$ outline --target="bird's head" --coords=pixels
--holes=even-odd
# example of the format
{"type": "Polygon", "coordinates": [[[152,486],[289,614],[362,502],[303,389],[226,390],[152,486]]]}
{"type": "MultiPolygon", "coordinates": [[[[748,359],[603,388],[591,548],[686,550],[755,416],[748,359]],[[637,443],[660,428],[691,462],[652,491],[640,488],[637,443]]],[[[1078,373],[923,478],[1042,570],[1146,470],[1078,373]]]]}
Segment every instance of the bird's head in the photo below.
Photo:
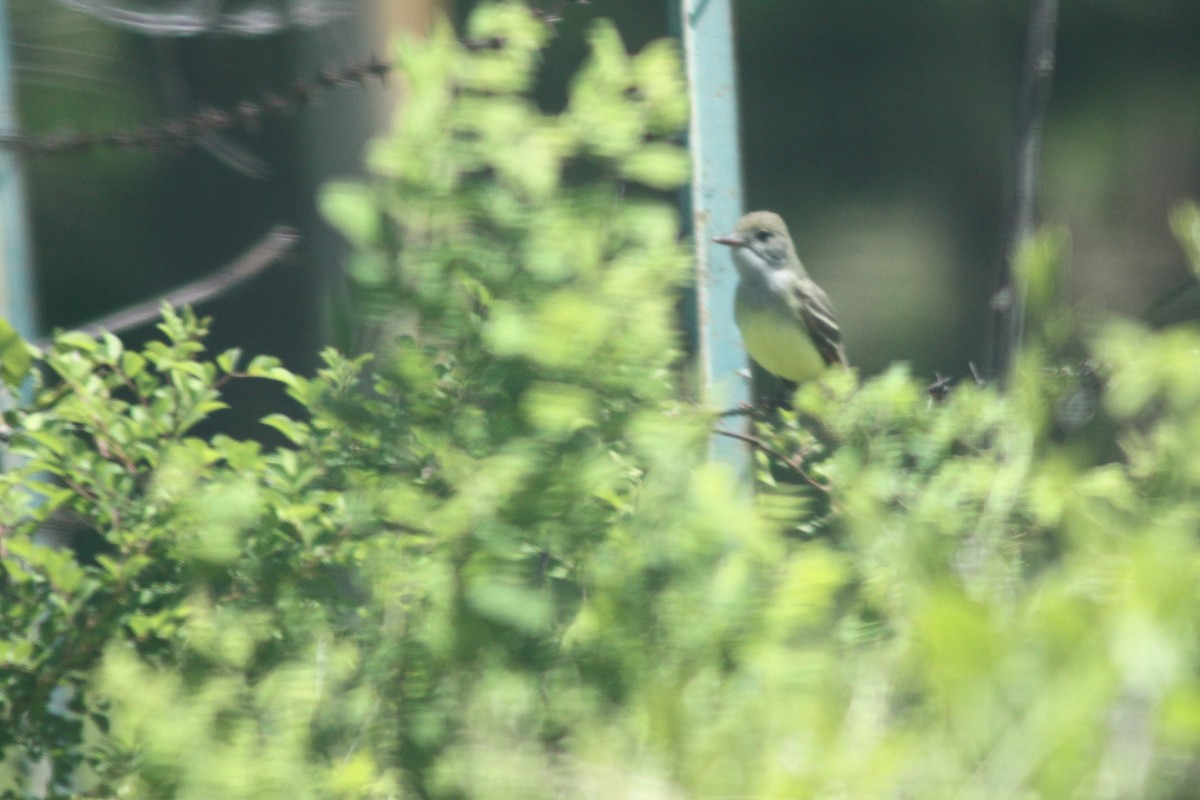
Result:
{"type": "Polygon", "coordinates": [[[766,275],[781,269],[800,269],[799,262],[785,223],[780,216],[772,212],[756,211],[745,215],[739,220],[731,234],[715,238],[714,242],[732,247],[735,264],[742,273],[751,272],[766,275]]]}

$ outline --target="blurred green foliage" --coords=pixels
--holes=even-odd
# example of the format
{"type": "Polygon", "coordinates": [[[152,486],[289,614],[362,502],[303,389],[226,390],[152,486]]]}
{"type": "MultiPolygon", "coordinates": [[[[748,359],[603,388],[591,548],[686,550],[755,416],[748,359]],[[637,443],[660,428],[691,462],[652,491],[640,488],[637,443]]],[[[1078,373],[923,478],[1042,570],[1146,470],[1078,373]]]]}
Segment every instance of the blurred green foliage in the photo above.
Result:
{"type": "MultiPolygon", "coordinates": [[[[1124,322],[1080,330],[1053,300],[1066,248],[1050,231],[1022,259],[1023,281],[1037,293],[1029,338],[1008,391],[965,385],[936,403],[902,366],[860,384],[849,372],[802,388],[795,412],[760,430],[761,490],[754,501],[704,454],[714,415],[680,399],[673,298],[690,271],[673,209],[652,195],[682,178],[683,155],[671,141],[686,116],[677,54],[663,42],[629,56],[610,24],[593,25],[591,51],[560,114],[544,114],[528,98],[547,31],[520,3],[478,8],[462,41],[445,28],[396,52],[408,99],[394,129],[370,149],[371,180],[328,187],[320,203],[356,248],[352,271],[374,320],[393,338],[370,359],[324,353],[324,369],[307,379],[268,359],[204,351],[205,322],[166,311],[159,340],[132,351],[115,338],[64,334],[35,359],[34,389],[4,413],[11,461],[0,482],[0,789],[11,798],[34,793],[138,798],[329,797],[1191,797],[1200,763],[1200,634],[1197,630],[1200,417],[1199,336],[1186,328],[1159,335],[1124,322]],[[302,411],[263,420],[291,443],[274,451],[228,437],[199,438],[194,425],[222,408],[224,387],[248,379],[280,383],[302,411]],[[90,559],[42,544],[39,531],[67,508],[102,535],[106,546],[90,559]],[[1098,378],[1059,366],[1068,342],[1101,363],[1098,378]]],[[[0,358],[10,388],[29,375],[28,352],[9,343],[0,358]]]]}

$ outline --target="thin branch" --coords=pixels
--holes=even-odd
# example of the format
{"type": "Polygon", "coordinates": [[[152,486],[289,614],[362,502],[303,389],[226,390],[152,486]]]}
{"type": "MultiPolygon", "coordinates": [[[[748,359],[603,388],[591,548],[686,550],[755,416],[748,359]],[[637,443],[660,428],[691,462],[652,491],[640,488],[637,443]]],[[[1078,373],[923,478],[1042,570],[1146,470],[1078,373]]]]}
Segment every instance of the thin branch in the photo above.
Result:
{"type": "Polygon", "coordinates": [[[808,474],[799,458],[787,456],[770,445],[764,440],[756,436],[738,432],[719,429],[714,429],[714,433],[744,442],[785,464],[796,472],[807,484],[820,491],[827,494],[833,491],[831,487],[816,480],[808,474]]]}
{"type": "Polygon", "coordinates": [[[1013,155],[1013,202],[1005,258],[998,290],[992,302],[997,316],[993,346],[994,373],[1002,378],[1008,374],[1014,357],[1021,344],[1024,326],[1024,300],[1016,283],[1015,263],[1025,242],[1034,234],[1037,220],[1037,194],[1040,164],[1041,133],[1054,70],[1058,7],[1058,0],[1032,0],[1028,22],[1025,54],[1017,106],[1013,155]]]}
{"type": "Polygon", "coordinates": [[[718,413],[718,418],[723,418],[742,416],[748,416],[760,421],[766,419],[765,410],[748,403],[740,403],[738,407],[718,413]]]}
{"type": "MultiPolygon", "coordinates": [[[[116,333],[138,327],[158,317],[164,303],[174,308],[201,303],[219,296],[255,277],[288,254],[299,241],[299,232],[287,226],[279,225],[271,229],[260,241],[229,264],[208,276],[160,296],[116,312],[77,329],[93,336],[105,331],[116,333]]],[[[34,343],[40,347],[47,347],[53,339],[44,339],[34,343]]]]}
{"type": "MultiPolygon", "coordinates": [[[[199,132],[195,138],[196,145],[219,162],[248,177],[261,180],[270,177],[270,169],[266,161],[221,132],[199,132]]],[[[155,50],[160,66],[158,72],[159,82],[170,105],[181,116],[186,114],[186,110],[195,106],[185,79],[179,56],[179,46],[174,40],[154,39],[155,50]]]]}

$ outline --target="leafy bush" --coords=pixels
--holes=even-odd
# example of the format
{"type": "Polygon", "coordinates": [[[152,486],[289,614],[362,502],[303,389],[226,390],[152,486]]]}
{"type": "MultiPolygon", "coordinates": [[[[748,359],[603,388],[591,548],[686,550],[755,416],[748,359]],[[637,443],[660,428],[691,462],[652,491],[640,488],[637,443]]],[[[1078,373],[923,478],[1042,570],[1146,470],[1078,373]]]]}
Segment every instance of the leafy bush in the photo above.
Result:
{"type": "MultiPolygon", "coordinates": [[[[325,353],[325,369],[305,379],[262,357],[242,367],[237,353],[204,354],[205,322],[166,311],[160,341],[130,352],[115,338],[63,334],[38,360],[37,386],[6,413],[12,462],[0,487],[0,779],[7,796],[37,793],[135,797],[944,797],[1189,797],[1200,739],[1200,648],[1195,625],[1200,418],[1199,336],[1109,323],[1086,335],[1047,300],[1031,314],[1038,327],[1007,392],[966,385],[936,404],[901,366],[861,384],[849,374],[803,388],[795,413],[761,431],[764,487],[755,501],[703,453],[714,416],[680,398],[673,305],[689,270],[673,210],[652,193],[682,181],[685,159],[672,140],[686,119],[678,62],[666,42],[631,57],[602,22],[562,115],[544,115],[527,99],[546,29],[520,4],[481,7],[463,46],[446,29],[397,53],[408,99],[394,131],[371,148],[372,181],[330,187],[321,204],[357,247],[352,272],[388,345],[370,359],[325,353]],[[264,419],[292,445],[269,452],[254,443],[192,435],[195,423],[220,409],[222,385],[247,378],[280,381],[303,412],[264,419]],[[87,556],[42,544],[48,522],[71,512],[102,544],[87,556]],[[1074,373],[1047,367],[1073,348],[1086,348],[1104,368],[1074,373]]],[[[1027,276],[1047,275],[1063,252],[1048,239],[1027,264],[1027,276]]],[[[10,385],[27,371],[22,347],[0,349],[10,385]]]]}

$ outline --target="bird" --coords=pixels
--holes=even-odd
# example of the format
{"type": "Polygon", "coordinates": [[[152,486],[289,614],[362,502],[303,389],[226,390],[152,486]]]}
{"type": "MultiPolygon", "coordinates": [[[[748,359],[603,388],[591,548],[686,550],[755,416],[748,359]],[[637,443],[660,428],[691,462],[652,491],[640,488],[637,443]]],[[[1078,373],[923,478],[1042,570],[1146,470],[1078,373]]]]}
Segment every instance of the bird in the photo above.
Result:
{"type": "Polygon", "coordinates": [[[795,384],[816,378],[831,366],[849,367],[841,336],[829,296],[810,278],[797,255],[785,222],[778,214],[766,210],[747,213],[738,221],[732,233],[715,238],[714,242],[730,247],[739,278],[734,301],[735,320],[750,358],[768,373],[795,384]]]}

